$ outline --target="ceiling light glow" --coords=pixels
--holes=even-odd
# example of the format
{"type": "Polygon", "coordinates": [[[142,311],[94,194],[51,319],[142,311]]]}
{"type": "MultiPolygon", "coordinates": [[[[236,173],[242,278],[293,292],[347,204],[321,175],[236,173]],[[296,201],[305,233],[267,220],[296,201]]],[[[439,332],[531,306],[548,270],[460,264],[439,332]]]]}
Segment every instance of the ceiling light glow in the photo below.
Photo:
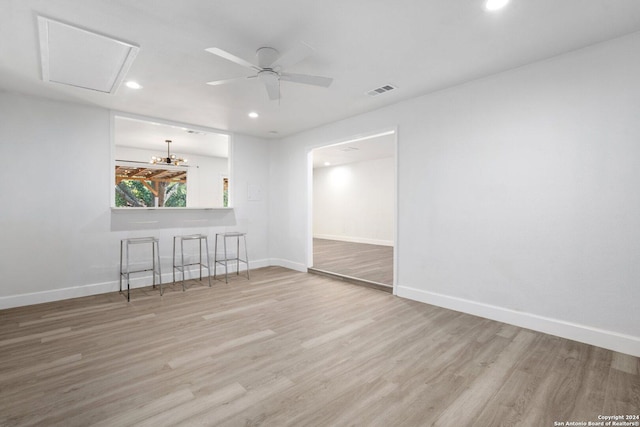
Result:
{"type": "Polygon", "coordinates": [[[506,6],[509,2],[511,0],[487,0],[485,4],[485,6],[486,10],[491,11],[496,11],[501,9],[506,6]]]}
{"type": "Polygon", "coordinates": [[[324,166],[329,166],[332,164],[329,162],[324,162],[324,166]]]}
{"type": "Polygon", "coordinates": [[[260,115],[256,112],[252,112],[248,113],[248,115],[250,118],[258,118],[259,116],[260,115]]]}
{"type": "Polygon", "coordinates": [[[128,88],[133,89],[141,89],[142,87],[140,84],[134,81],[127,81],[125,84],[128,88]]]}

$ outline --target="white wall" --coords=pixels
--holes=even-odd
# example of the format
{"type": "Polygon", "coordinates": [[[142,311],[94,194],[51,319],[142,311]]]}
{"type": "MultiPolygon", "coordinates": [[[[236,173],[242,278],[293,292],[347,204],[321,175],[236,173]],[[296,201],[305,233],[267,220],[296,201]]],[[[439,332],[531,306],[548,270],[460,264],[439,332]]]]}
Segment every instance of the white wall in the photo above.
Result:
{"type": "Polygon", "coordinates": [[[320,167],[313,170],[313,237],[353,242],[393,246],[393,239],[395,196],[395,158],[385,158],[346,164],[338,166],[320,167]]]}
{"type": "MultiPolygon", "coordinates": [[[[206,207],[221,207],[224,205],[223,198],[223,177],[228,176],[228,160],[224,158],[200,156],[189,155],[193,158],[193,162],[189,169],[187,187],[187,206],[206,207]]],[[[192,160],[190,157],[189,161],[191,164],[192,160]]]]}
{"type": "Polygon", "coordinates": [[[398,126],[398,279],[395,292],[399,295],[634,354],[640,356],[640,315],[634,304],[640,300],[640,176],[640,57],[640,34],[636,34],[421,97],[293,136],[271,145],[271,192],[281,187],[283,195],[271,204],[270,253],[290,266],[306,267],[309,234],[307,153],[315,147],[355,135],[398,126]]]}
{"type": "MultiPolygon", "coordinates": [[[[205,156],[191,154],[188,156],[187,183],[187,207],[223,207],[223,196],[222,177],[228,175],[228,158],[205,156]]],[[[115,146],[115,159],[129,161],[138,161],[145,162],[149,160],[151,156],[156,155],[157,151],[121,146],[115,146]]]]}
{"type": "Polygon", "coordinates": [[[171,277],[171,241],[174,234],[207,233],[212,238],[215,232],[230,230],[247,230],[251,268],[268,265],[267,216],[269,170],[264,159],[268,157],[268,142],[240,135],[233,136],[232,195],[236,203],[234,210],[171,211],[141,211],[114,214],[110,208],[111,168],[110,114],[108,110],[0,92],[0,151],[13,160],[0,168],[0,192],[2,199],[0,210],[0,308],[117,290],[118,280],[119,245],[121,238],[154,235],[159,237],[163,273],[166,281],[171,277]],[[247,202],[246,182],[259,182],[266,186],[261,201],[247,202]]]}
{"type": "Polygon", "coordinates": [[[398,127],[398,295],[509,322],[640,356],[640,320],[635,302],[640,300],[640,128],[639,33],[328,125],[277,142],[236,135],[233,140],[232,195],[236,208],[231,214],[205,210],[203,219],[172,212],[143,214],[171,227],[135,229],[136,220],[114,217],[110,207],[110,123],[108,110],[0,92],[0,149],[13,160],[0,168],[0,308],[117,289],[118,251],[120,238],[154,234],[160,237],[164,273],[170,275],[170,243],[172,235],[240,228],[249,232],[249,254],[254,266],[273,264],[306,270],[310,236],[308,152],[313,148],[383,129],[398,127]],[[257,200],[248,200],[249,185],[263,190],[257,200]],[[71,160],[70,167],[60,167],[59,160],[71,160]]]}
{"type": "Polygon", "coordinates": [[[237,225],[230,229],[246,232],[249,245],[249,258],[251,262],[251,269],[272,264],[269,258],[269,250],[268,231],[270,220],[268,213],[271,196],[269,194],[269,165],[266,160],[269,156],[269,143],[265,140],[244,135],[233,135],[233,151],[231,155],[233,159],[230,184],[232,188],[231,201],[234,207],[236,221],[237,225]],[[254,189],[253,198],[249,197],[249,187],[254,189]]]}

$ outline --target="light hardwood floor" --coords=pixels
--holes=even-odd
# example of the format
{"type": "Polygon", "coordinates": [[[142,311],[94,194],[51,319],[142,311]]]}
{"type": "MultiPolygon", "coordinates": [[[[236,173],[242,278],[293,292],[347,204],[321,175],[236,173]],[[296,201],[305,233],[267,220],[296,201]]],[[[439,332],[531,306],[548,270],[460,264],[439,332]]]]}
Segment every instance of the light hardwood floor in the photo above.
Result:
{"type": "Polygon", "coordinates": [[[393,247],[314,238],[313,242],[314,258],[313,267],[321,270],[366,280],[386,285],[393,286],[393,247]]]}
{"type": "Polygon", "coordinates": [[[0,425],[85,426],[150,426],[201,425],[232,426],[501,426],[553,426],[555,421],[597,421],[597,415],[640,414],[640,359],[623,354],[396,297],[389,294],[319,276],[272,267],[252,271],[251,281],[235,275],[228,285],[218,281],[210,288],[191,281],[185,293],[180,286],[168,286],[164,296],[149,288],[134,291],[131,303],[115,293],[0,311],[0,425]]]}

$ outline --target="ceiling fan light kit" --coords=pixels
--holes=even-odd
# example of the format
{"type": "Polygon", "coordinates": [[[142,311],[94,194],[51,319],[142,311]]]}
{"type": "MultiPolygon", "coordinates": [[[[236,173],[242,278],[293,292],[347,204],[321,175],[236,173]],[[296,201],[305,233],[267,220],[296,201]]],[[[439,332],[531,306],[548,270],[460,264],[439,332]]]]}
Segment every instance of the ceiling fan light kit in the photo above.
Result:
{"type": "Polygon", "coordinates": [[[302,61],[311,55],[314,50],[308,45],[304,43],[300,43],[296,48],[282,55],[275,49],[270,47],[261,47],[256,51],[257,65],[223,50],[219,48],[208,48],[206,51],[229,61],[250,69],[258,74],[255,75],[208,82],[207,84],[214,86],[228,83],[240,80],[256,78],[262,82],[265,87],[270,100],[280,100],[280,82],[284,81],[301,84],[324,87],[329,87],[333,80],[332,78],[302,74],[285,73],[281,71],[287,67],[302,61]]]}

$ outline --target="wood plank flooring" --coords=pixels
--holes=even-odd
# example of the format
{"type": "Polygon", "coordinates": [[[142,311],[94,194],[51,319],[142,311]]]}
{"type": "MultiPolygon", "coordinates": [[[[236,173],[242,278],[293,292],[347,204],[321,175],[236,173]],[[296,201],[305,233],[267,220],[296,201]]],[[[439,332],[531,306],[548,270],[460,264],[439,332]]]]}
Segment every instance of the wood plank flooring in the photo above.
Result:
{"type": "Polygon", "coordinates": [[[387,285],[393,286],[393,247],[387,246],[356,243],[313,238],[314,268],[342,275],[353,277],[387,285]]]}
{"type": "Polygon", "coordinates": [[[251,280],[233,275],[228,285],[218,281],[210,288],[192,280],[184,293],[179,285],[167,286],[163,298],[152,288],[136,289],[129,304],[119,293],[114,293],[0,311],[0,426],[191,426],[195,425],[222,426],[554,426],[555,421],[597,421],[597,415],[640,414],[640,359],[607,350],[396,297],[390,294],[315,275],[271,267],[251,271],[251,280]]]}

